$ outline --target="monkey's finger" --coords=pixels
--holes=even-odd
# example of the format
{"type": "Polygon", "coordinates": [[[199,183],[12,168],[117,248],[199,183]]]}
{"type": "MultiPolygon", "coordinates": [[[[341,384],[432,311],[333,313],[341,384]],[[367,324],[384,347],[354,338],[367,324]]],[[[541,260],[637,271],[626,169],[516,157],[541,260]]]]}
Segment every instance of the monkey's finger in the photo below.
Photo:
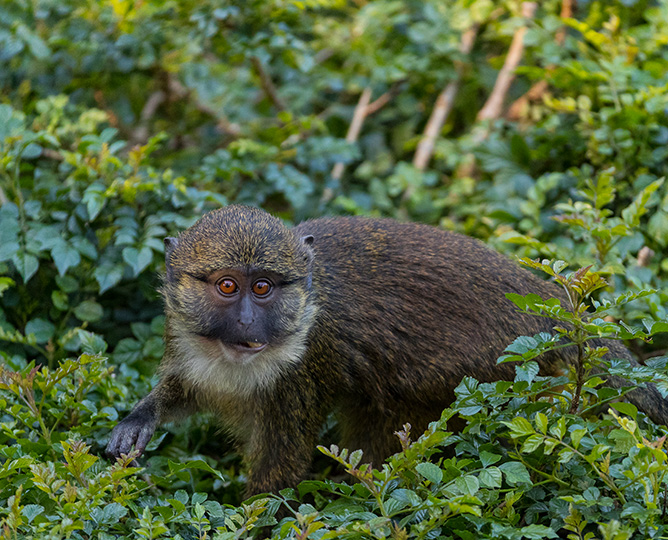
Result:
{"type": "Polygon", "coordinates": [[[135,444],[135,449],[139,452],[139,456],[143,454],[148,444],[151,439],[153,434],[153,430],[145,427],[139,431],[135,444]]]}
{"type": "Polygon", "coordinates": [[[114,430],[111,435],[110,439],[106,447],[105,452],[108,458],[115,458],[119,455],[118,451],[119,439],[118,434],[116,430],[114,430]]]}

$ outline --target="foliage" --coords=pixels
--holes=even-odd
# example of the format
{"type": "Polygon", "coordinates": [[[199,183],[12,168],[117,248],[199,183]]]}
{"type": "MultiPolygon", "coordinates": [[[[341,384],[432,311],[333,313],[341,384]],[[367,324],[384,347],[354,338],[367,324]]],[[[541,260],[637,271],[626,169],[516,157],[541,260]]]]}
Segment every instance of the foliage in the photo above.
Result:
{"type": "Polygon", "coordinates": [[[667,169],[668,1],[585,1],[564,21],[559,0],[541,2],[531,22],[521,17],[521,2],[380,0],[366,3],[335,0],[177,1],[7,0],[0,5],[0,359],[0,513],[2,538],[244,538],[271,535],[281,538],[648,538],[666,536],[666,452],[662,433],[631,405],[615,399],[651,379],[666,394],[665,358],[668,293],[668,186],[663,180],[667,169]],[[571,302],[508,295],[518,309],[558,321],[554,335],[524,336],[512,343],[501,361],[517,362],[515,381],[489,384],[463,379],[455,402],[425,434],[398,433],[404,450],[375,470],[353,449],[323,448],[314,477],[294,490],[242,502],[243,467],[209,420],[199,417],[154,438],[144,469],[125,459],[113,464],[100,457],[111,427],[154,383],[164,324],[157,288],[163,265],[163,238],[186,228],[205,211],[234,201],[262,206],[290,222],[325,214],[370,214],[417,220],[473,235],[559,281],[571,302]],[[507,101],[515,100],[535,82],[545,80],[548,89],[515,119],[501,117],[484,126],[474,117],[491,91],[514,32],[526,23],[526,50],[507,101]],[[438,136],[431,165],[422,172],[410,162],[438,93],[461,72],[463,77],[453,111],[438,136]],[[578,361],[568,378],[539,378],[535,358],[566,343],[579,349],[578,361]],[[359,140],[344,140],[357,101],[367,87],[379,109],[366,117],[359,140]],[[604,357],[599,338],[623,339],[644,362],[640,367],[604,357]],[[460,53],[461,33],[480,24],[471,55],[460,53]],[[616,390],[604,386],[605,373],[626,378],[630,386],[616,390]],[[333,464],[343,469],[354,482],[325,479],[333,464]],[[447,421],[458,415],[467,422],[461,434],[448,432],[447,421]],[[578,271],[563,276],[564,264],[531,261],[537,257],[565,261],[578,271]],[[339,161],[347,167],[341,179],[330,174],[339,161]],[[562,25],[568,29],[560,45],[554,37],[562,25]]]}

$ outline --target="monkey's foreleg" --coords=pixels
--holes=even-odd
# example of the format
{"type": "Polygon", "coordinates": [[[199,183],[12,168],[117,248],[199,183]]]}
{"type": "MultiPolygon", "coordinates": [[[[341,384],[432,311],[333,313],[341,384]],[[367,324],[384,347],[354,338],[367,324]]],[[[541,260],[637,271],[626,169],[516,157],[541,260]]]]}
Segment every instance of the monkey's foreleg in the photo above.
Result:
{"type": "Polygon", "coordinates": [[[287,487],[296,487],[299,482],[304,479],[310,467],[320,428],[324,420],[321,403],[312,396],[295,394],[293,388],[292,395],[282,395],[278,392],[263,404],[257,415],[257,420],[251,436],[245,457],[250,469],[246,489],[246,496],[268,492],[276,492],[287,487]]]}
{"type": "Polygon", "coordinates": [[[131,413],[118,424],[112,431],[105,453],[111,458],[116,458],[123,454],[129,454],[133,447],[138,451],[140,455],[144,452],[157,426],[163,423],[194,412],[195,406],[194,402],[188,398],[179,379],[173,376],[167,376],[143,399],[135,406],[131,413]]]}

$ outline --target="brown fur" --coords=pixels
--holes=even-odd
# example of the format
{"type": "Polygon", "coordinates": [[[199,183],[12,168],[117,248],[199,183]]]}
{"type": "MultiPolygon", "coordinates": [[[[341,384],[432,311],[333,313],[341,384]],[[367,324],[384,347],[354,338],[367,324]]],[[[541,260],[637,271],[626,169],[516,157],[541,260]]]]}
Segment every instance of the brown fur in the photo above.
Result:
{"type": "MultiPolygon", "coordinates": [[[[400,447],[393,433],[408,421],[420,432],[454,399],[454,388],[466,374],[483,381],[514,378],[514,367],[495,362],[514,337],[552,330],[553,321],[517,313],[505,292],[561,297],[561,291],[473,239],[423,225],[365,218],[335,218],[306,221],[290,231],[278,220],[259,210],[234,206],[209,213],[168,248],[168,276],[164,289],[167,316],[166,353],[161,366],[161,383],[113,433],[109,452],[114,455],[140,441],[158,424],[199,409],[212,410],[237,439],[250,467],[248,493],[272,491],[298,483],[306,475],[319,430],[327,413],[335,409],[339,415],[344,447],[361,448],[376,465],[400,447]],[[282,338],[247,365],[233,366],[218,353],[214,342],[199,343],[192,335],[215,321],[219,314],[202,277],[231,268],[246,271],[258,267],[286,278],[272,320],[283,330],[282,338]],[[299,240],[312,235],[312,246],[299,240]]],[[[629,398],[656,421],[667,422],[668,407],[653,386],[631,394],[629,398]]],[[[541,357],[542,374],[551,374],[570,359],[571,349],[541,357]]],[[[631,359],[624,347],[616,343],[609,344],[615,356],[631,359]]],[[[623,381],[612,377],[611,382],[619,386],[623,381]]]]}

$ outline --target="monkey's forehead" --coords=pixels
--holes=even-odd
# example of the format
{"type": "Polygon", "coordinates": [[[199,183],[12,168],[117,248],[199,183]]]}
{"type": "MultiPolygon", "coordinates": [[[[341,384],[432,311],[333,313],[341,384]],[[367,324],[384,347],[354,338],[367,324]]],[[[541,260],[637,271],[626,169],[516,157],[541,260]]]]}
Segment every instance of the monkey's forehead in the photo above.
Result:
{"type": "Polygon", "coordinates": [[[208,273],[227,268],[257,268],[290,277],[295,277],[306,274],[307,268],[306,252],[296,237],[280,220],[261,210],[248,207],[231,206],[209,213],[179,236],[178,245],[171,255],[169,262],[175,266],[208,273]]]}

